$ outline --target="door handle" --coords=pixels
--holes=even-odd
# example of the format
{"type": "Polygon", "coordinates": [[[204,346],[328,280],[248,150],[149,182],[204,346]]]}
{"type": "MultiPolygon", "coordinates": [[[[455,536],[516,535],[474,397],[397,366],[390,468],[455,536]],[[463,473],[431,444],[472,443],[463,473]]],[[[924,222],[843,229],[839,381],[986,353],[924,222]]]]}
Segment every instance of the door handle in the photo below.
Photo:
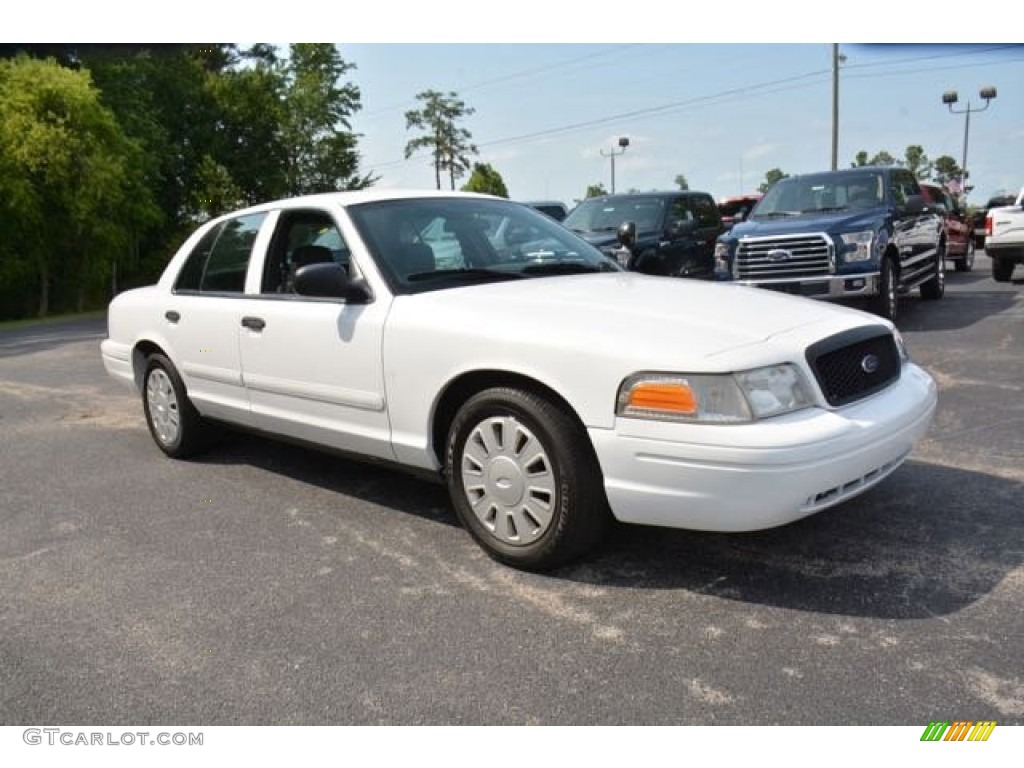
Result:
{"type": "Polygon", "coordinates": [[[255,331],[262,331],[266,324],[262,318],[251,316],[244,316],[241,321],[242,326],[255,331]]]}
{"type": "Polygon", "coordinates": [[[173,323],[177,323],[180,319],[180,313],[174,310],[169,310],[165,312],[165,317],[169,322],[173,323]]]}

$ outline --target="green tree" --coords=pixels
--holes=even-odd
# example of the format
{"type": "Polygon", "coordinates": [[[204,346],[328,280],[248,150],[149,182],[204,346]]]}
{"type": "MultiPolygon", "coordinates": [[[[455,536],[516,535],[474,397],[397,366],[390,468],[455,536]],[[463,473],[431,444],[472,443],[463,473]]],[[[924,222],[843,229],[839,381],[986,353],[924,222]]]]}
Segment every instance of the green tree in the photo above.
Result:
{"type": "Polygon", "coordinates": [[[602,182],[595,184],[588,185],[585,194],[585,198],[589,198],[607,195],[608,193],[602,182]]]}
{"type": "Polygon", "coordinates": [[[854,162],[851,163],[851,167],[860,167],[867,166],[868,162],[869,156],[867,152],[861,149],[855,156],[854,162]]]}
{"type": "Polygon", "coordinates": [[[489,164],[483,163],[474,163],[472,173],[467,183],[460,188],[464,191],[483,193],[508,198],[509,194],[503,179],[498,171],[489,164]]]}
{"type": "Polygon", "coordinates": [[[924,180],[930,178],[932,173],[933,164],[928,158],[921,145],[909,145],[905,151],[905,162],[903,163],[915,176],[919,180],[924,180]]]}
{"type": "Polygon", "coordinates": [[[759,191],[762,193],[766,192],[770,187],[780,180],[789,176],[783,172],[778,168],[773,168],[766,172],[765,177],[765,181],[759,185],[759,191]]]}
{"type": "Polygon", "coordinates": [[[447,171],[450,179],[450,188],[454,190],[456,178],[460,178],[471,166],[469,156],[478,154],[477,147],[471,143],[471,133],[466,129],[456,125],[457,121],[474,114],[475,110],[464,103],[453,91],[446,95],[434,90],[428,90],[417,94],[416,99],[424,104],[420,109],[407,111],[405,115],[407,129],[416,128],[422,130],[423,134],[409,141],[404,149],[407,160],[420,149],[429,149],[435,171],[436,188],[441,189],[441,173],[447,171]]]}
{"type": "Polygon", "coordinates": [[[142,155],[123,133],[112,112],[103,105],[88,73],[66,69],[52,60],[37,60],[22,56],[0,62],[0,219],[5,221],[4,260],[24,260],[20,266],[6,267],[2,271],[34,276],[37,315],[47,315],[53,306],[83,308],[90,292],[111,271],[110,253],[126,246],[129,239],[128,218],[146,209],[146,199],[129,200],[133,194],[145,198],[146,188],[138,183],[141,168],[129,166],[142,155]]]}
{"type": "Polygon", "coordinates": [[[868,165],[875,166],[891,166],[898,165],[897,159],[885,150],[882,150],[875,154],[868,163],[868,165]]]}
{"type": "Polygon", "coordinates": [[[955,159],[948,155],[943,155],[936,158],[933,164],[933,173],[935,182],[943,186],[947,185],[954,180],[960,180],[962,176],[962,170],[955,159]]]}
{"type": "Polygon", "coordinates": [[[333,44],[292,44],[285,76],[284,99],[281,130],[286,159],[285,176],[287,194],[295,195],[344,189],[360,189],[371,185],[377,180],[372,174],[360,175],[358,168],[357,135],[352,132],[350,119],[361,107],[360,89],[351,82],[341,83],[342,77],[356,66],[345,61],[333,44]]]}
{"type": "Polygon", "coordinates": [[[690,188],[687,180],[684,174],[681,173],[676,175],[674,182],[679,188],[682,191],[686,191],[690,188]]]}

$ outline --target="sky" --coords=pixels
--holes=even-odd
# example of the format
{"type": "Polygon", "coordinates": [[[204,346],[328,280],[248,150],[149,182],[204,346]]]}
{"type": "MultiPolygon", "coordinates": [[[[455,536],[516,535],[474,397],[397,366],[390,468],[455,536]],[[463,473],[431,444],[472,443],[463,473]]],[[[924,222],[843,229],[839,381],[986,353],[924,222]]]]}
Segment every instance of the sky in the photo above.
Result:
{"type": "MultiPolygon", "coordinates": [[[[427,89],[456,92],[475,112],[463,121],[479,151],[477,161],[489,163],[501,174],[513,199],[556,199],[570,204],[595,183],[611,188],[611,151],[619,152],[618,139],[627,136],[630,145],[615,159],[616,191],[674,188],[676,174],[684,174],[691,187],[719,197],[755,191],[772,167],[789,174],[828,170],[832,161],[832,47],[831,43],[773,44],[614,43],[610,44],[340,44],[342,56],[356,65],[351,78],[362,90],[363,108],[354,119],[364,168],[380,175],[380,185],[390,187],[432,187],[435,183],[429,152],[404,159],[404,145],[417,134],[406,130],[404,112],[418,107],[415,95],[427,89]]],[[[839,82],[839,167],[849,166],[860,149],[872,154],[884,150],[901,159],[908,145],[921,144],[930,158],[948,154],[962,164],[966,114],[952,114],[941,98],[948,89],[958,91],[957,109],[971,108],[967,165],[974,188],[969,200],[982,203],[995,192],[1024,186],[1024,45],[990,44],[880,46],[842,43],[839,82]],[[987,106],[978,92],[991,84],[998,94],[987,106]]]]}
{"type": "Polygon", "coordinates": [[[832,42],[841,30],[843,42],[839,81],[839,166],[848,166],[860,150],[903,156],[907,145],[920,144],[931,159],[945,154],[963,162],[965,114],[951,114],[941,95],[951,89],[959,93],[958,109],[971,107],[967,163],[974,204],[1024,185],[1024,45],[982,41],[965,35],[994,34],[1020,16],[1018,3],[988,0],[984,8],[985,24],[953,24],[945,11],[923,14],[917,5],[861,0],[848,12],[808,13],[816,4],[794,0],[735,0],[727,6],[647,0],[578,3],[523,0],[506,4],[443,0],[428,3],[291,0],[282,12],[238,14],[236,5],[184,0],[146,10],[146,16],[124,11],[137,7],[122,0],[96,0],[88,4],[54,0],[7,15],[1,38],[30,42],[63,40],[181,42],[202,38],[229,41],[336,41],[342,56],[356,67],[347,75],[362,91],[362,107],[351,123],[360,136],[361,171],[377,173],[382,187],[434,188],[433,168],[427,152],[405,160],[404,145],[417,134],[406,129],[404,112],[417,107],[416,94],[428,89],[456,92],[475,112],[463,121],[479,151],[476,161],[489,163],[501,174],[514,200],[556,199],[571,205],[593,183],[611,187],[611,158],[622,136],[630,140],[625,153],[615,157],[616,191],[672,189],[677,173],[717,198],[755,191],[771,168],[790,174],[827,170],[831,163],[832,107],[832,42]],[[986,106],[978,90],[993,85],[999,95],[986,106]]]}

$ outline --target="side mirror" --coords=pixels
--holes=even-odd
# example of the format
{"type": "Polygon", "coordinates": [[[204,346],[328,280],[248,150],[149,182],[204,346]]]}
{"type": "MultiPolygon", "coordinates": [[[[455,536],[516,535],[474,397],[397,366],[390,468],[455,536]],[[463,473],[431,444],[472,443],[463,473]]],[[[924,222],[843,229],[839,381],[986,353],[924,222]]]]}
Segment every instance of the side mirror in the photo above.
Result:
{"type": "Polygon", "coordinates": [[[924,214],[929,213],[933,210],[929,205],[927,200],[921,195],[910,195],[903,207],[904,212],[908,214],[924,214]]]}
{"type": "Polygon", "coordinates": [[[678,236],[683,236],[691,234],[696,230],[697,226],[696,220],[677,220],[673,225],[671,229],[671,234],[678,236]]]}
{"type": "Polygon", "coordinates": [[[310,264],[298,269],[295,275],[294,286],[297,294],[312,297],[342,298],[350,304],[367,303],[372,297],[369,287],[361,280],[351,280],[343,265],[331,262],[310,264]]]}
{"type": "Polygon", "coordinates": [[[636,239],[636,226],[634,222],[630,221],[625,221],[618,227],[617,234],[618,241],[624,248],[631,249],[635,245],[636,239]]]}

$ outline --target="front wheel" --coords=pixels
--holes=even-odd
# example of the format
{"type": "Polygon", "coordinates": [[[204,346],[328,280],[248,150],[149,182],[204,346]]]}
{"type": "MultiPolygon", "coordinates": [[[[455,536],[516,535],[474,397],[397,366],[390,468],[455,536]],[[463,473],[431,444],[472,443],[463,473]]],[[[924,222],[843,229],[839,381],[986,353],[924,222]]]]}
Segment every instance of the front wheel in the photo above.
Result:
{"type": "Polygon", "coordinates": [[[610,516],[597,459],[585,430],[565,409],[539,394],[512,388],[492,388],[476,394],[463,405],[450,428],[446,449],[446,479],[452,501],[461,522],[489,555],[508,565],[527,570],[545,570],[561,565],[596,545],[605,532],[610,516]]]}
{"type": "Polygon", "coordinates": [[[188,398],[183,382],[174,366],[166,356],[156,353],[147,358],[142,395],[145,415],[149,430],[158,447],[167,455],[176,458],[185,458],[201,450],[207,443],[208,428],[188,398]]]}
{"type": "Polygon", "coordinates": [[[873,306],[875,313],[891,321],[895,321],[897,315],[898,305],[897,289],[898,279],[895,263],[891,257],[885,257],[882,262],[880,269],[878,296],[874,297],[873,306]]]}
{"type": "Polygon", "coordinates": [[[945,264],[945,244],[940,244],[935,260],[933,268],[933,275],[931,279],[921,285],[921,297],[926,300],[937,300],[942,298],[944,294],[945,264]]]}

